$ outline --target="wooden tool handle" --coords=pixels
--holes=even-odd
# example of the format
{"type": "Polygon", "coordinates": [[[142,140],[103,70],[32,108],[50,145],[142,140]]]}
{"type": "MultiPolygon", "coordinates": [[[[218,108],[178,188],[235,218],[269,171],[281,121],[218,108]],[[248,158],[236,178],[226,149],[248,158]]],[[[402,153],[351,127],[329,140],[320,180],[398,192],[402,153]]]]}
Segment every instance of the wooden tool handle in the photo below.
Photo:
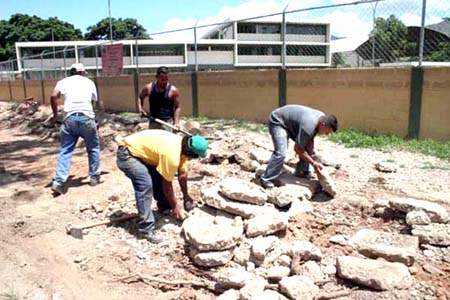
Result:
{"type": "Polygon", "coordinates": [[[106,225],[110,224],[127,220],[132,219],[137,217],[137,214],[128,214],[130,215],[125,215],[120,217],[108,219],[103,221],[93,222],[77,226],[73,227],[76,228],[81,229],[85,229],[94,227],[102,225],[106,225]]]}

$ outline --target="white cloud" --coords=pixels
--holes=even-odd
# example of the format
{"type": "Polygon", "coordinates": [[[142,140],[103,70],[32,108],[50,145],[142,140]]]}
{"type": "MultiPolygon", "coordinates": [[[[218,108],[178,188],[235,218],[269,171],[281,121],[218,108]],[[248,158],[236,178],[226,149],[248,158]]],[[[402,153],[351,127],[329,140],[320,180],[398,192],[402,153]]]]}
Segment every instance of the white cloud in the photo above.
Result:
{"type": "MultiPolygon", "coordinates": [[[[400,16],[400,20],[407,26],[420,26],[421,24],[421,16],[410,13],[407,13],[400,16]]],[[[442,21],[442,18],[438,16],[432,15],[427,15],[426,19],[425,20],[425,24],[428,25],[438,23],[442,21]]]]}

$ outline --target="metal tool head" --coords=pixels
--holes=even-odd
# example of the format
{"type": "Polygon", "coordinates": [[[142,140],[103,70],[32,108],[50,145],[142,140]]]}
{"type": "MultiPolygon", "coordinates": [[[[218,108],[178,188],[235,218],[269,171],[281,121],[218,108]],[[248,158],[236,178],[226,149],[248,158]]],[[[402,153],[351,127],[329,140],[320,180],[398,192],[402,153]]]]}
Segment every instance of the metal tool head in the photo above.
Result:
{"type": "Polygon", "coordinates": [[[83,239],[83,228],[80,228],[74,227],[70,224],[69,223],[66,227],[66,233],[69,234],[75,238],[79,239],[83,239]]]}

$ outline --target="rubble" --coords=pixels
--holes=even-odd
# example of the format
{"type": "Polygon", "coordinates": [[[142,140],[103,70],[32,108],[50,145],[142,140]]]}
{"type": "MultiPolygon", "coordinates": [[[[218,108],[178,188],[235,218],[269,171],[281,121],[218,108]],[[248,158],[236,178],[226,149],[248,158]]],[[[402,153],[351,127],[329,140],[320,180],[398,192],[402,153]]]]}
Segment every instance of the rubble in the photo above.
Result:
{"type": "Polygon", "coordinates": [[[285,294],[292,300],[313,300],[315,296],[319,291],[319,287],[315,285],[311,279],[306,276],[302,275],[294,275],[296,276],[285,277],[279,282],[280,290],[285,294]]]}
{"type": "Polygon", "coordinates": [[[445,208],[438,204],[428,201],[411,198],[393,198],[389,200],[389,204],[390,208],[396,210],[400,211],[404,213],[408,213],[412,211],[422,210],[427,214],[432,222],[441,223],[447,223],[449,220],[449,213],[445,208]]]}
{"type": "Polygon", "coordinates": [[[421,244],[427,244],[439,246],[443,246],[450,247],[450,224],[431,224],[429,225],[419,225],[413,226],[412,233],[415,237],[416,235],[419,239],[421,244]]]}
{"type": "Polygon", "coordinates": [[[359,252],[364,255],[371,258],[376,258],[381,257],[392,262],[400,262],[408,266],[413,265],[418,252],[419,240],[418,238],[413,236],[382,232],[369,229],[362,229],[349,239],[349,244],[359,252]]]}
{"type": "Polygon", "coordinates": [[[340,278],[346,279],[361,285],[378,290],[409,289],[414,282],[407,267],[400,263],[393,263],[376,260],[345,256],[341,256],[337,258],[337,271],[340,278]]]}

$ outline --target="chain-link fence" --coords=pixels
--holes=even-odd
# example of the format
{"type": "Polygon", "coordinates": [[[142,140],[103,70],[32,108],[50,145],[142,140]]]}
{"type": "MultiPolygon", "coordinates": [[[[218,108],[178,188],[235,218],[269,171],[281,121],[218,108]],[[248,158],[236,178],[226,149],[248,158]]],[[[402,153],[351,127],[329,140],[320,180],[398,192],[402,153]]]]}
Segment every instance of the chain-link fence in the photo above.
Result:
{"type": "Polygon", "coordinates": [[[244,69],[290,68],[381,67],[395,65],[429,62],[450,64],[450,18],[442,15],[442,11],[450,11],[450,2],[446,0],[369,0],[343,3],[336,0],[331,5],[303,8],[293,4],[282,11],[267,15],[211,24],[198,24],[194,27],[166,32],[149,33],[152,39],[146,40],[103,41],[41,42],[17,43],[17,59],[0,63],[0,80],[61,78],[66,77],[71,64],[77,62],[83,63],[91,76],[153,73],[156,68],[162,65],[170,67],[172,71],[185,72],[244,69]]]}

